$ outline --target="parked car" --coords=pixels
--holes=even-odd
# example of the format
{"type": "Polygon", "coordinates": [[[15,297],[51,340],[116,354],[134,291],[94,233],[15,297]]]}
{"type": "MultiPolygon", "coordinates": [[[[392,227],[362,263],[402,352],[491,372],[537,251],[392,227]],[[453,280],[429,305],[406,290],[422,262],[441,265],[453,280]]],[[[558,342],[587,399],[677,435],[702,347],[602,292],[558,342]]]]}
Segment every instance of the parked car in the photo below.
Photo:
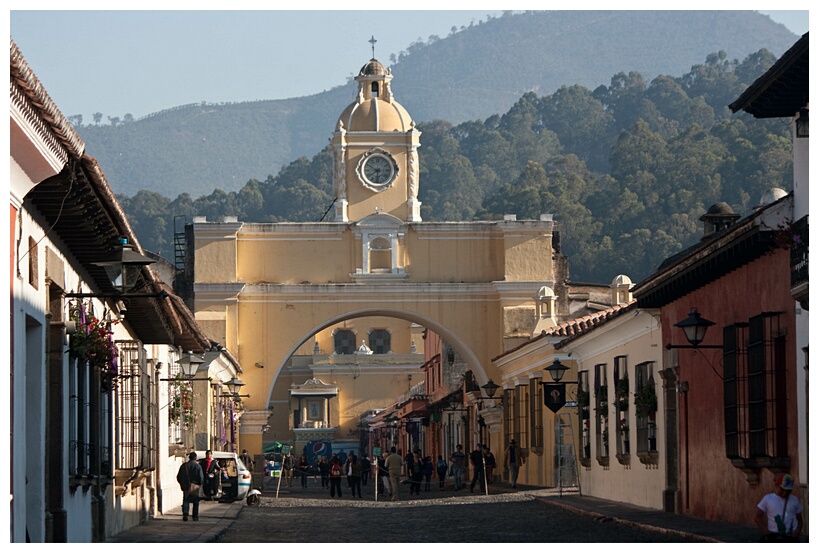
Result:
{"type": "MultiPolygon", "coordinates": [[[[221,475],[216,496],[220,501],[229,501],[246,500],[251,489],[252,475],[250,471],[242,462],[237,454],[233,452],[229,452],[213,451],[213,458],[219,463],[221,470],[221,475]]],[[[205,458],[205,451],[197,451],[197,456],[200,460],[205,458]]]]}

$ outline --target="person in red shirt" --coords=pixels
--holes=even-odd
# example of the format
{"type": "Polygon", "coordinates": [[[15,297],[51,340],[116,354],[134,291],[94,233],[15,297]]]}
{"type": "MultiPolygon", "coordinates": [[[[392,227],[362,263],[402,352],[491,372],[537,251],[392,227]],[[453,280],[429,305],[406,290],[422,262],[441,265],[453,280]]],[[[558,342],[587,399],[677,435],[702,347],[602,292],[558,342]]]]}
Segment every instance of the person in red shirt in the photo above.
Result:
{"type": "Polygon", "coordinates": [[[206,458],[202,460],[200,464],[204,474],[204,478],[203,493],[206,500],[212,500],[218,493],[221,473],[221,469],[217,460],[213,458],[213,454],[212,450],[206,450],[206,458]]]}

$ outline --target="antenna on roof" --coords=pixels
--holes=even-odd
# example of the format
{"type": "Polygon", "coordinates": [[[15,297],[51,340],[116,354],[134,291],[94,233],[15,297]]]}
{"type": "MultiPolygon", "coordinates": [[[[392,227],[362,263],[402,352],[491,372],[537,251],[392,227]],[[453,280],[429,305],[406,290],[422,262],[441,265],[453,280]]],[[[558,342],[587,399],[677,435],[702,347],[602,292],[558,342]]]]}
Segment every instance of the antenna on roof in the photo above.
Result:
{"type": "Polygon", "coordinates": [[[375,59],[374,52],[375,43],[378,41],[375,38],[374,40],[374,36],[371,36],[371,39],[367,42],[370,42],[372,50],[372,58],[375,59]]]}

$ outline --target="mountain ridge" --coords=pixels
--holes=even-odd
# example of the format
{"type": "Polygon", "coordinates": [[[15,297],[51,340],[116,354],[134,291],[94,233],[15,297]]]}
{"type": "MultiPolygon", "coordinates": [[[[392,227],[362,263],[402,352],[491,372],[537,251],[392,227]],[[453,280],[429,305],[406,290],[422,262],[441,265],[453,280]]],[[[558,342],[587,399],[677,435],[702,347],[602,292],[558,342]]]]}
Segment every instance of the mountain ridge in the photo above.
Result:
{"type": "MultiPolygon", "coordinates": [[[[658,75],[683,73],[711,53],[723,50],[738,60],[763,47],[780,56],[798,37],[766,16],[752,11],[546,11],[505,14],[425,44],[416,43],[391,61],[395,97],[417,121],[444,120],[454,124],[470,120],[479,120],[507,110],[526,92],[549,94],[563,85],[579,84],[593,90],[619,71],[640,72],[648,81],[658,75]],[[660,44],[666,46],[662,56],[656,55],[660,44]]],[[[116,194],[132,195],[141,190],[151,190],[173,197],[186,192],[195,197],[215,190],[238,191],[250,178],[264,179],[299,157],[314,155],[325,146],[338,116],[352,100],[356,90],[353,80],[329,90],[304,97],[223,104],[194,104],[176,107],[120,125],[87,125],[76,128],[87,145],[87,153],[99,160],[116,194]]]]}

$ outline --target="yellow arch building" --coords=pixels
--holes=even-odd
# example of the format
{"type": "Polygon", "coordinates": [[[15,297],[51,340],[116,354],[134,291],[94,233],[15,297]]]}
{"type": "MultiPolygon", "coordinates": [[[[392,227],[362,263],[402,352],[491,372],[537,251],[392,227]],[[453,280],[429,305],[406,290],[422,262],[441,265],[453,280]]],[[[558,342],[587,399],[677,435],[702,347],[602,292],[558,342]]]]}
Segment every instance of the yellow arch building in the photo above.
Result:
{"type": "Polygon", "coordinates": [[[226,220],[211,223],[199,218],[188,228],[188,251],[193,253],[193,311],[204,332],[235,354],[243,368],[244,393],[249,393],[241,421],[241,447],[260,452],[264,442],[304,418],[291,392],[311,378],[337,388],[338,405],[328,418],[338,440],[352,434],[354,413],[385,407],[407,388],[423,361],[421,331],[427,327],[451,344],[482,384],[497,376],[491,359],[557,323],[555,291],[565,284],[565,258],[553,249],[554,223],[550,214],[522,222],[509,215],[502,221],[464,222],[423,222],[420,217],[418,156],[421,135],[406,110],[395,99],[390,86],[392,72],[373,58],[358,72],[358,97],[341,112],[330,141],[334,156],[334,220],[329,222],[260,224],[226,220]],[[392,344],[380,363],[337,352],[333,339],[343,328],[354,328],[357,346],[374,330],[388,330],[392,344]],[[377,365],[383,370],[361,385],[356,372],[377,365]],[[309,361],[294,364],[292,355],[309,361]]]}

